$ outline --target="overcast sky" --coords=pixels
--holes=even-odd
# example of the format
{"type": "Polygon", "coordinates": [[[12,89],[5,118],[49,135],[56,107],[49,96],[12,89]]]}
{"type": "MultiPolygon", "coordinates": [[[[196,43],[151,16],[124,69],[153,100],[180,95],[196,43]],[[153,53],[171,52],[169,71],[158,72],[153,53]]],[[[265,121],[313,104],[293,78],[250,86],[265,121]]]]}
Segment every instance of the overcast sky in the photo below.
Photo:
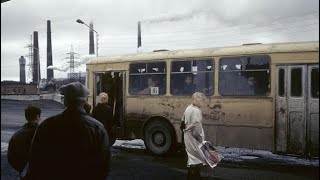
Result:
{"type": "MultiPolygon", "coordinates": [[[[89,27],[75,22],[78,18],[88,24],[93,20],[94,28],[99,34],[99,56],[105,56],[143,52],[150,52],[156,49],[165,49],[169,50],[240,45],[255,42],[266,43],[304,41],[319,41],[319,0],[313,0],[189,0],[79,0],[75,1],[59,0],[12,0],[1,4],[1,80],[19,80],[19,57],[28,55],[28,48],[24,48],[30,43],[30,36],[34,31],[38,31],[39,37],[40,60],[41,68],[41,78],[46,77],[46,52],[47,20],[51,20],[53,59],[53,65],[59,67],[65,66],[67,53],[71,51],[71,45],[80,58],[89,54],[89,27]],[[142,48],[137,49],[137,21],[141,21],[142,33],[142,48]]],[[[68,73],[54,70],[55,78],[66,77],[68,73]]],[[[85,72],[85,64],[74,70],[85,72]]],[[[26,72],[27,77],[29,68],[27,65],[26,72]]]]}

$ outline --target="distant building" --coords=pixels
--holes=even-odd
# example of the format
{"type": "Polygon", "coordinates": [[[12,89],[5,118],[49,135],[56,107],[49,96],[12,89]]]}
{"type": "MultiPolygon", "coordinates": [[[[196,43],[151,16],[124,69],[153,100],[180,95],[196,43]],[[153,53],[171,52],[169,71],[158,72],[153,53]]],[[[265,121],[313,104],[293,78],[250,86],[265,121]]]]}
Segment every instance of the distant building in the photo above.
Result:
{"type": "Polygon", "coordinates": [[[1,84],[1,93],[2,95],[19,94],[26,94],[30,95],[33,94],[37,94],[38,90],[37,88],[37,84],[32,83],[28,84],[22,82],[12,81],[2,81],[1,84]]]}

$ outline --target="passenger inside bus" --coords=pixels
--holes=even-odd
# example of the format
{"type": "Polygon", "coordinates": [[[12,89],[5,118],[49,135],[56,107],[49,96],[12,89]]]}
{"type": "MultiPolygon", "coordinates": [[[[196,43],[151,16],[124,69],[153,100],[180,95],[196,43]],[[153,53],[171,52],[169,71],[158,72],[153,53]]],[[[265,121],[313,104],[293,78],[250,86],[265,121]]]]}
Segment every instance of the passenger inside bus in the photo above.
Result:
{"type": "Polygon", "coordinates": [[[193,75],[191,74],[187,74],[184,80],[184,85],[182,90],[182,94],[190,95],[194,93],[195,91],[195,84],[193,82],[193,75]]]}
{"type": "Polygon", "coordinates": [[[255,94],[256,90],[256,78],[252,76],[248,78],[246,88],[246,95],[255,95],[256,93],[255,94]]]}
{"type": "Polygon", "coordinates": [[[107,72],[103,74],[101,80],[102,78],[101,91],[101,92],[105,92],[109,95],[109,99],[108,103],[112,108],[113,106],[114,98],[113,87],[112,89],[113,85],[113,80],[112,76],[110,72],[107,72]]]}
{"type": "Polygon", "coordinates": [[[150,76],[147,78],[147,83],[148,87],[142,90],[137,94],[142,95],[150,95],[151,93],[151,89],[154,87],[158,87],[157,83],[158,84],[159,83],[155,80],[157,79],[155,79],[150,76]]]}
{"type": "Polygon", "coordinates": [[[122,127],[124,122],[123,120],[123,116],[122,112],[123,108],[122,107],[123,105],[122,98],[123,100],[122,95],[123,90],[122,87],[122,81],[121,74],[115,71],[114,76],[113,88],[114,96],[113,113],[114,119],[116,123],[116,125],[122,127]]]}

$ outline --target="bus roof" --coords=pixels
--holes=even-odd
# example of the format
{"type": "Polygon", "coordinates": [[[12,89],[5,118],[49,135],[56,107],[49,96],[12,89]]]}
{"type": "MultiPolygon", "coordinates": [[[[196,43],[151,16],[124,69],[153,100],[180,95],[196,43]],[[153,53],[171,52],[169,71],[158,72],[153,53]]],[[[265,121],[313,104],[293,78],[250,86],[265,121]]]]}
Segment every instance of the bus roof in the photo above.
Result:
{"type": "Polygon", "coordinates": [[[166,51],[143,53],[131,54],[125,55],[111,56],[99,57],[91,59],[86,65],[95,64],[101,64],[108,63],[137,61],[146,60],[152,60],[171,59],[184,58],[203,57],[226,56],[235,55],[258,54],[278,53],[295,52],[315,52],[319,51],[319,41],[310,41],[308,42],[298,42],[282,43],[260,44],[247,44],[240,46],[209,48],[196,49],[180,50],[166,51]]]}

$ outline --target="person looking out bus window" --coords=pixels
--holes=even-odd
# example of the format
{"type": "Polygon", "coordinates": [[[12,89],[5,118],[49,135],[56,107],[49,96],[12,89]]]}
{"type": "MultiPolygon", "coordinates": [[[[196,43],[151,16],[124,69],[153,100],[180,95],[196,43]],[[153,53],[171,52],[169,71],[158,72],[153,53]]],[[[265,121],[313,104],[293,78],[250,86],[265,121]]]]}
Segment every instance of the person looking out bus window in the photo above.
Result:
{"type": "Polygon", "coordinates": [[[142,95],[150,95],[151,93],[151,88],[153,87],[157,87],[157,83],[150,75],[147,79],[147,81],[148,87],[142,90],[137,94],[142,95]]]}
{"type": "Polygon", "coordinates": [[[104,126],[107,132],[109,139],[110,145],[112,145],[114,140],[113,139],[113,132],[112,130],[114,125],[113,118],[113,112],[111,107],[108,103],[108,98],[109,100],[108,94],[104,92],[103,92],[99,94],[99,96],[100,102],[93,108],[91,116],[101,122],[104,126]]]}
{"type": "Polygon", "coordinates": [[[40,120],[41,113],[41,109],[37,107],[33,106],[28,106],[25,110],[25,117],[27,121],[19,130],[14,133],[9,142],[7,157],[8,157],[8,161],[12,167],[20,173],[22,172],[27,162],[29,157],[29,153],[31,142],[35,132],[40,120]]]}
{"type": "Polygon", "coordinates": [[[38,127],[32,146],[29,164],[29,175],[31,180],[69,180],[73,179],[82,180],[92,180],[90,179],[101,180],[106,179],[110,170],[110,161],[111,157],[108,136],[106,131],[101,123],[95,119],[87,115],[83,107],[87,101],[87,97],[89,94],[89,90],[82,84],[78,82],[74,82],[63,86],[59,90],[62,96],[64,94],[64,104],[66,108],[63,112],[55,116],[50,117],[42,122],[38,127]]]}
{"type": "Polygon", "coordinates": [[[184,82],[184,88],[183,86],[182,94],[189,95],[193,94],[195,90],[195,86],[193,82],[193,78],[192,74],[187,74],[189,75],[186,75],[184,82]]]}
{"type": "Polygon", "coordinates": [[[184,121],[185,127],[183,131],[185,147],[188,157],[187,165],[188,169],[188,180],[200,179],[200,170],[201,166],[206,164],[205,160],[200,153],[198,147],[205,139],[204,135],[204,131],[202,125],[202,113],[201,108],[205,106],[206,101],[206,97],[203,93],[197,92],[192,95],[192,103],[186,109],[182,118],[182,121],[184,121]]]}
{"type": "Polygon", "coordinates": [[[252,76],[248,78],[248,82],[246,83],[248,83],[247,90],[248,95],[255,95],[256,85],[256,78],[252,76]]]}
{"type": "Polygon", "coordinates": [[[254,95],[252,96],[256,95],[257,96],[266,95],[266,91],[264,90],[267,89],[262,87],[264,86],[260,83],[261,84],[257,84],[257,78],[254,76],[250,76],[247,80],[247,84],[246,95],[254,95]]]}

